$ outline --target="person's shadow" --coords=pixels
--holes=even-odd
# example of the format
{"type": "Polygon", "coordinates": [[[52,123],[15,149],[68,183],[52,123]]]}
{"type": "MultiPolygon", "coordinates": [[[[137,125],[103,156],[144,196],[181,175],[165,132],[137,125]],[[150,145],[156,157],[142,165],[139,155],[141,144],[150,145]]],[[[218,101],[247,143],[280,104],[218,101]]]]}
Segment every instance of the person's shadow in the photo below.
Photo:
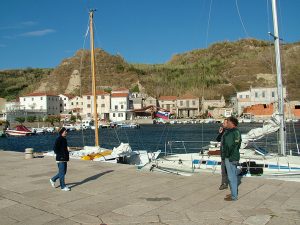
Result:
{"type": "Polygon", "coordinates": [[[79,181],[81,182],[70,183],[67,185],[71,188],[73,188],[80,185],[88,182],[91,181],[95,180],[104,175],[108,173],[110,173],[114,171],[115,170],[107,170],[109,171],[102,172],[98,174],[94,175],[84,179],[85,180],[79,181]]]}

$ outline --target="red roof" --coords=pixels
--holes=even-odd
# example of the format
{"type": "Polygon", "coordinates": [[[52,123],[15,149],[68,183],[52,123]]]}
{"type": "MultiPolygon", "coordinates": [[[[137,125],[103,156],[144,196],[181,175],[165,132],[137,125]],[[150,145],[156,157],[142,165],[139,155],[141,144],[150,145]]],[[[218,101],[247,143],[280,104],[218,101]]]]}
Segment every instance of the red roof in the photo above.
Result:
{"type": "Polygon", "coordinates": [[[128,93],[114,93],[110,95],[112,96],[110,97],[128,97],[128,93]]]}
{"type": "Polygon", "coordinates": [[[177,96],[161,96],[160,95],[159,100],[166,100],[173,101],[177,99],[177,96]]]}
{"type": "Polygon", "coordinates": [[[47,93],[49,94],[46,93],[31,93],[26,95],[25,96],[25,97],[38,96],[57,96],[59,95],[51,94],[47,93]]]}
{"type": "Polygon", "coordinates": [[[187,94],[179,97],[177,98],[179,99],[197,99],[199,98],[189,94],[187,94]]]}

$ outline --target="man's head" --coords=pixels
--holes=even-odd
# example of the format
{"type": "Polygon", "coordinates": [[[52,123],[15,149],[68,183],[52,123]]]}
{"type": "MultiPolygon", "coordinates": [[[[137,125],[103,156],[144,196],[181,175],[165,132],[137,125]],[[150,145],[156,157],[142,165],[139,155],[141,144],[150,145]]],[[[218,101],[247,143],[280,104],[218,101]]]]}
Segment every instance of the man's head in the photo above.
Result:
{"type": "Polygon", "coordinates": [[[67,129],[64,127],[62,127],[59,131],[59,135],[65,137],[67,136],[67,129]]]}
{"type": "Polygon", "coordinates": [[[237,118],[236,118],[232,116],[230,117],[228,117],[227,120],[227,127],[230,129],[234,128],[238,126],[238,122],[237,118]]]}
{"type": "Polygon", "coordinates": [[[228,122],[227,118],[225,118],[222,124],[223,129],[224,128],[227,128],[227,122],[228,122]]]}

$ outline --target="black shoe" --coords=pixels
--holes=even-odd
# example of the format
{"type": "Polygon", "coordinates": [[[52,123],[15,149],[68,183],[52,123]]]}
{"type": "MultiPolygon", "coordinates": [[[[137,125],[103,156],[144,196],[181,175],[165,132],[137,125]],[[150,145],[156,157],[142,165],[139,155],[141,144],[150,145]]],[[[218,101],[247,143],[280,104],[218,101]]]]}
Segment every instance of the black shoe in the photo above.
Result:
{"type": "Polygon", "coordinates": [[[219,190],[223,190],[228,188],[228,185],[226,184],[222,184],[221,186],[220,184],[219,190]]]}

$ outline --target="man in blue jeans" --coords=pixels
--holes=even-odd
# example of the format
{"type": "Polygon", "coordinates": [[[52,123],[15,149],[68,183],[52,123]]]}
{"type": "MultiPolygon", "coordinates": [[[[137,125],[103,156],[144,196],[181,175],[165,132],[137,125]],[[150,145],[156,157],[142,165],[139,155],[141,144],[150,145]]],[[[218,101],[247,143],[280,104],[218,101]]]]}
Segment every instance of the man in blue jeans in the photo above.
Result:
{"type": "Polygon", "coordinates": [[[237,127],[238,125],[238,120],[234,117],[230,116],[227,120],[227,130],[224,134],[223,137],[223,147],[224,155],[221,156],[225,159],[225,164],[228,177],[231,194],[226,196],[227,197],[223,200],[230,201],[234,201],[238,199],[238,186],[240,182],[238,174],[237,166],[239,162],[240,158],[240,154],[239,150],[241,145],[241,136],[240,132],[237,127]]]}
{"type": "Polygon", "coordinates": [[[55,183],[58,178],[60,181],[60,186],[62,191],[70,191],[69,187],[65,185],[65,175],[67,171],[67,163],[69,160],[69,154],[66,137],[67,135],[67,131],[64,127],[59,130],[59,135],[55,142],[54,147],[54,151],[56,155],[56,160],[58,167],[58,173],[53,177],[50,180],[52,187],[55,187],[55,183]]]}

